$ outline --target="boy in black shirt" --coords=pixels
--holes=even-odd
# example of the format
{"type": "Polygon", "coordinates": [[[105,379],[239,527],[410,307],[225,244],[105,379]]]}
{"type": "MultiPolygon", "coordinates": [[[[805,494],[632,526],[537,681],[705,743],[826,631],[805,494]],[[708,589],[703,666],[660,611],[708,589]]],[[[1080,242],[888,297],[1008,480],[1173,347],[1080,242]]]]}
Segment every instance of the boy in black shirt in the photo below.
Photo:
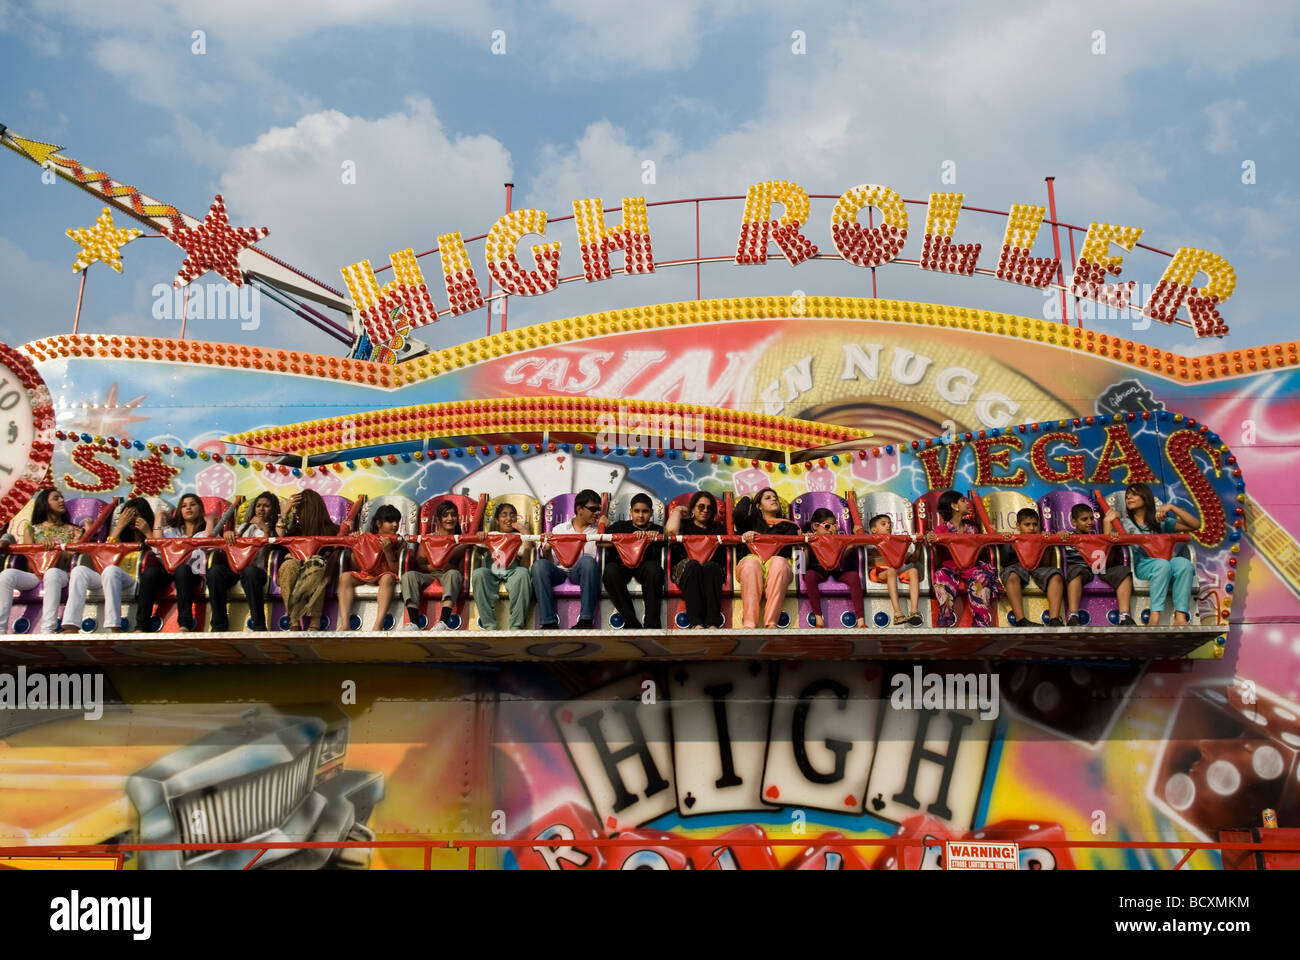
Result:
{"type": "MultiPolygon", "coordinates": [[[[652,542],[647,544],[640,563],[635,567],[629,567],[624,564],[616,549],[607,550],[602,580],[607,593],[628,629],[642,629],[642,623],[637,617],[627,585],[633,577],[641,584],[645,610],[644,629],[661,629],[661,602],[664,596],[664,575],[660,543],[652,542]]],[[[644,538],[662,535],[663,528],[650,522],[652,515],[652,502],[646,494],[636,494],[630,502],[630,519],[615,522],[607,527],[605,532],[612,534],[634,533],[644,538]]]]}

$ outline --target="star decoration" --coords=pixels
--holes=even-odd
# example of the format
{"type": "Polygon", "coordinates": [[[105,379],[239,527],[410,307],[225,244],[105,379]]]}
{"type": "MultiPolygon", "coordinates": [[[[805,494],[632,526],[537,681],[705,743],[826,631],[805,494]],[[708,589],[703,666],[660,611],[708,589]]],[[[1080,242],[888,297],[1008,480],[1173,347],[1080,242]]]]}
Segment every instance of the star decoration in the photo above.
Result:
{"type": "Polygon", "coordinates": [[[143,231],[133,228],[115,228],[110,208],[105,207],[93,227],[66,230],[67,236],[81,246],[81,250],[73,266],[73,272],[80,272],[97,260],[103,261],[118,273],[122,273],[121,247],[140,236],[143,231]]]}
{"type": "Polygon", "coordinates": [[[117,382],[113,382],[107,390],[103,401],[93,405],[72,422],[71,426],[77,432],[89,433],[93,436],[125,436],[131,433],[131,425],[138,422],[148,422],[149,417],[135,415],[147,396],[143,394],[122,402],[118,399],[119,387],[117,382]]]}
{"type": "Polygon", "coordinates": [[[164,492],[175,492],[171,482],[172,478],[181,473],[180,469],[163,461],[160,452],[155,450],[149,456],[130,460],[132,471],[125,482],[133,484],[127,498],[142,496],[158,496],[164,492]]]}
{"type": "Polygon", "coordinates": [[[268,228],[232,228],[229,223],[223,198],[217,194],[207,216],[196,228],[182,227],[169,230],[163,227],[163,234],[186,250],[188,254],[173,285],[181,287],[209,270],[214,271],[236,286],[243,286],[242,275],[237,264],[238,252],[269,234],[268,228]]]}

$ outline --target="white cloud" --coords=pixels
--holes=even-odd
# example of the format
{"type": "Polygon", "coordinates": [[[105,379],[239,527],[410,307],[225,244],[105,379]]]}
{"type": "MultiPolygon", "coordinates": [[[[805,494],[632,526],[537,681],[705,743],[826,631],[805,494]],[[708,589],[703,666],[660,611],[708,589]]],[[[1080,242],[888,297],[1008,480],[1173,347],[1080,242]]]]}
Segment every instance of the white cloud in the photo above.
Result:
{"type": "Polygon", "coordinates": [[[72,263],[75,258],[75,246],[70,244],[67,262],[63,267],[31,258],[22,247],[5,237],[0,236],[0,289],[5,290],[5,320],[0,328],[0,340],[15,346],[50,332],[62,332],[71,328],[76,292],[72,263]]]}
{"type": "Polygon", "coordinates": [[[1206,150],[1213,154],[1222,155],[1237,148],[1236,138],[1232,130],[1234,119],[1244,113],[1246,106],[1245,101],[1239,99],[1225,100],[1216,101],[1206,106],[1204,112],[1209,121],[1210,129],[1205,142],[1206,150]]]}
{"type": "MultiPolygon", "coordinates": [[[[467,236],[482,233],[500,214],[503,183],[511,179],[512,167],[508,151],[492,136],[460,136],[445,130],[428,99],[410,98],[403,111],[375,119],[348,116],[335,110],[305,115],[292,126],[272,128],[252,143],[234,150],[219,182],[234,224],[271,227],[263,247],[339,289],[342,285],[339,268],[368,257],[378,267],[386,262],[388,252],[413,247],[417,253],[436,246],[439,234],[458,230],[467,236]],[[355,183],[344,183],[345,162],[355,171],[355,183]]],[[[440,267],[436,257],[424,260],[426,279],[436,279],[440,267]]]]}

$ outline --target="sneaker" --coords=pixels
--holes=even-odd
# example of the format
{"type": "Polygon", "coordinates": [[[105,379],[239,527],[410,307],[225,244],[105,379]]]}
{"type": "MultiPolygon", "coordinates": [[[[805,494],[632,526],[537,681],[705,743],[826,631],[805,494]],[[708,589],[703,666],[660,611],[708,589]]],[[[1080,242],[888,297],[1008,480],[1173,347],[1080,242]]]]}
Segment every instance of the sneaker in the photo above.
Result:
{"type": "Polygon", "coordinates": [[[432,630],[437,631],[445,631],[451,629],[449,625],[446,621],[440,620],[433,625],[432,630]]]}
{"type": "Polygon", "coordinates": [[[1119,626],[1133,627],[1138,625],[1130,613],[1125,613],[1120,615],[1119,626]]]}
{"type": "Polygon", "coordinates": [[[1065,625],[1060,617],[1052,617],[1046,622],[1046,626],[1051,627],[1061,627],[1065,625]]]}
{"type": "Polygon", "coordinates": [[[1032,626],[1032,623],[1026,618],[1017,618],[1014,623],[1015,628],[1027,628],[1032,626]]]}
{"type": "Polygon", "coordinates": [[[587,630],[594,629],[594,624],[592,620],[583,618],[576,621],[573,628],[579,630],[587,630]]]}
{"type": "Polygon", "coordinates": [[[1081,625],[1081,620],[1078,613],[1071,613],[1066,622],[1066,626],[1076,627],[1081,625]]]}
{"type": "Polygon", "coordinates": [[[421,630],[421,628],[417,622],[409,621],[401,628],[405,632],[417,632],[421,630]]]}
{"type": "Polygon", "coordinates": [[[559,630],[559,625],[557,621],[553,623],[545,623],[540,626],[540,629],[545,630],[559,630]]]}

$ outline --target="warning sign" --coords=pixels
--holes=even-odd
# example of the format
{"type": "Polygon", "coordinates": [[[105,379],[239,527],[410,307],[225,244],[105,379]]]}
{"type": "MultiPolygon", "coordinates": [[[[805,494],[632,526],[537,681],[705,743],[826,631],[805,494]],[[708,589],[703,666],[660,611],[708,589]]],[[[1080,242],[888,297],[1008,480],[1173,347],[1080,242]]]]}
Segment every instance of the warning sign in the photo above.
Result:
{"type": "Polygon", "coordinates": [[[950,870],[992,869],[999,870],[1017,870],[1019,862],[1019,843],[1001,843],[954,841],[947,841],[946,846],[946,858],[945,869],[950,870]]]}

